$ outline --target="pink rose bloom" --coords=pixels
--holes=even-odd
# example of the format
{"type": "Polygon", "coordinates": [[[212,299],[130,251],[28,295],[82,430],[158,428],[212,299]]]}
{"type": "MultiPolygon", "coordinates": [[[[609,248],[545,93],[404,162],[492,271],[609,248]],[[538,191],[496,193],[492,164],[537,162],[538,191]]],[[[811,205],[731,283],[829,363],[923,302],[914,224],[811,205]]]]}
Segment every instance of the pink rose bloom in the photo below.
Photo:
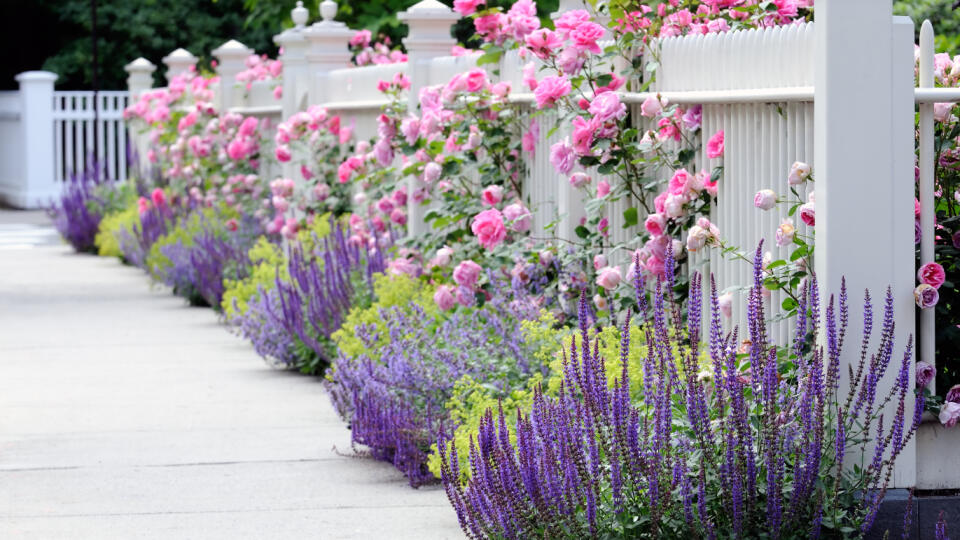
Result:
{"type": "Polygon", "coordinates": [[[524,84],[526,84],[531,91],[535,90],[537,88],[538,84],[536,77],[536,66],[533,62],[529,62],[525,64],[522,70],[522,79],[524,84]]]}
{"type": "Polygon", "coordinates": [[[313,192],[318,201],[323,201],[327,199],[330,194],[330,186],[324,183],[314,185],[313,192]]]}
{"type": "Polygon", "coordinates": [[[605,311],[609,308],[609,304],[606,298],[599,294],[593,296],[593,301],[598,311],[605,311]]]}
{"type": "Polygon", "coordinates": [[[575,151],[582,155],[586,155],[591,153],[591,146],[593,142],[595,133],[599,126],[597,119],[592,117],[589,121],[583,117],[579,116],[573,120],[573,146],[575,151]]]}
{"type": "Polygon", "coordinates": [[[364,29],[356,32],[350,40],[349,45],[352,47],[356,47],[363,48],[367,47],[370,43],[372,35],[370,30],[364,29]]]}
{"type": "Polygon", "coordinates": [[[582,22],[569,34],[575,46],[578,50],[590,51],[595,54],[601,54],[602,51],[597,42],[604,36],[605,31],[604,27],[598,24],[589,21],[582,22]]]}
{"type": "Polygon", "coordinates": [[[934,113],[934,119],[939,122],[945,122],[949,120],[954,104],[952,103],[934,103],[933,109],[934,113]]]}
{"type": "Polygon", "coordinates": [[[394,223],[398,225],[402,226],[406,225],[407,221],[407,217],[405,212],[400,208],[394,208],[390,214],[390,220],[394,223]]]}
{"type": "Polygon", "coordinates": [[[563,41],[556,33],[548,29],[544,28],[533,32],[526,36],[525,41],[528,48],[538,57],[542,59],[546,59],[562,46],[563,41]]]}
{"type": "Polygon", "coordinates": [[[491,88],[491,93],[495,96],[501,99],[506,99],[511,91],[512,86],[509,81],[503,81],[493,85],[491,88]]]}
{"type": "Polygon", "coordinates": [[[276,86],[273,90],[273,95],[274,99],[278,100],[282,99],[283,91],[283,87],[281,86],[276,86]]]}
{"type": "Polygon", "coordinates": [[[930,262],[921,266],[917,274],[917,279],[922,283],[933,287],[938,290],[945,280],[945,272],[942,266],[938,263],[934,262],[930,262]]]}
{"type": "Polygon", "coordinates": [[[503,200],[503,188],[498,185],[492,185],[487,187],[482,191],[481,198],[483,204],[490,206],[494,206],[503,200]]]}
{"type": "Polygon", "coordinates": [[[287,162],[291,160],[292,156],[290,150],[287,146],[283,145],[278,145],[275,150],[275,156],[278,161],[283,162],[287,162]]]}
{"type": "Polygon", "coordinates": [[[657,96],[648,96],[641,105],[641,112],[642,116],[649,117],[651,118],[659,115],[662,110],[662,105],[657,96]]]}
{"type": "Polygon", "coordinates": [[[687,170],[682,168],[675,171],[668,184],[669,193],[673,195],[681,195],[685,193],[685,187],[688,183],[690,175],[692,176],[687,170]]]}
{"type": "Polygon", "coordinates": [[[362,159],[356,156],[352,156],[342,163],[338,168],[338,178],[340,183],[347,183],[352,173],[362,165],[362,159]]]}
{"type": "Polygon", "coordinates": [[[940,420],[941,424],[948,428],[954,427],[960,419],[960,403],[952,402],[946,402],[942,407],[938,419],[940,420]]]}
{"type": "Polygon", "coordinates": [[[792,219],[786,218],[777,229],[776,236],[776,242],[778,246],[783,246],[792,243],[796,231],[792,219]]]}
{"type": "Polygon", "coordinates": [[[438,249],[433,261],[436,266],[445,266],[449,265],[452,260],[453,252],[452,248],[444,246],[445,247],[438,249]]]}
{"type": "Polygon", "coordinates": [[[228,144],[227,149],[227,153],[231,160],[239,160],[245,157],[247,148],[243,141],[239,139],[234,139],[228,144]]]}
{"type": "Polygon", "coordinates": [[[815,203],[809,202],[804,204],[799,207],[798,212],[800,218],[802,222],[809,226],[815,226],[815,203]]]}
{"type": "Polygon", "coordinates": [[[392,201],[387,197],[382,197],[377,203],[377,207],[379,211],[385,214],[389,214],[394,209],[394,205],[392,201]]]}
{"type": "Polygon", "coordinates": [[[525,232],[530,229],[532,217],[528,209],[522,203],[514,203],[505,207],[503,211],[503,216],[507,221],[511,223],[511,229],[515,232],[525,232]]]}
{"type": "Polygon", "coordinates": [[[945,396],[945,401],[949,402],[960,403],[960,384],[956,384],[950,388],[947,392],[945,396]]]}
{"type": "Polygon", "coordinates": [[[259,123],[258,119],[254,117],[247,117],[241,124],[238,132],[240,136],[249,137],[255,133],[259,123]]]}
{"type": "Polygon", "coordinates": [[[430,162],[425,165],[423,175],[423,181],[428,184],[432,183],[439,178],[442,171],[442,167],[438,163],[434,162],[430,162]]]}
{"type": "Polygon", "coordinates": [[[482,269],[478,264],[470,260],[466,260],[457,265],[453,272],[453,279],[460,287],[473,288],[476,283],[482,269]]]}
{"type": "Polygon", "coordinates": [[[607,266],[607,258],[603,254],[599,254],[594,256],[593,261],[593,265],[595,270],[599,270],[602,268],[607,266]]]}
{"type": "Polygon", "coordinates": [[[931,365],[922,361],[917,362],[915,367],[916,373],[915,380],[916,378],[916,386],[921,388],[926,386],[934,379],[936,372],[935,368],[931,365]]]}
{"type": "Polygon", "coordinates": [[[682,116],[682,120],[686,129],[693,131],[700,128],[702,121],[702,105],[696,105],[686,110],[682,116]]]}
{"type": "Polygon", "coordinates": [[[801,184],[807,180],[811,173],[811,167],[807,164],[799,161],[792,164],[788,177],[788,185],[795,186],[801,184]]]}
{"type": "Polygon", "coordinates": [[[499,210],[493,209],[488,209],[477,214],[474,218],[472,223],[471,230],[478,239],[479,243],[486,249],[493,249],[506,237],[506,230],[503,221],[503,217],[499,210]]]}
{"type": "Polygon", "coordinates": [[[565,139],[552,145],[550,149],[550,161],[558,173],[562,175],[568,175],[575,165],[576,157],[575,152],[573,148],[569,146],[568,141],[565,139]]]}
{"type": "Polygon", "coordinates": [[[400,257],[390,261],[387,268],[387,272],[392,275],[408,275],[414,277],[418,276],[420,272],[420,267],[415,261],[410,258],[404,257],[400,257]]]}
{"type": "Polygon", "coordinates": [[[663,235],[666,224],[666,219],[664,215],[659,213],[655,213],[647,216],[644,225],[647,232],[654,236],[658,236],[663,235]]]}
{"type": "Polygon", "coordinates": [[[922,283],[915,288],[914,293],[915,301],[916,305],[922,309],[927,309],[936,305],[939,300],[939,295],[936,288],[926,283],[922,283]]]}
{"type": "Polygon", "coordinates": [[[488,85],[487,72],[480,68],[475,68],[464,74],[463,79],[467,91],[474,93],[480,91],[488,85]]]}
{"type": "Polygon", "coordinates": [[[597,197],[600,198],[605,197],[610,191],[610,186],[608,182],[601,180],[597,186],[597,197]]]}
{"type": "Polygon", "coordinates": [[[728,319],[732,318],[732,309],[733,297],[732,293],[728,292],[729,293],[725,293],[718,298],[718,306],[723,315],[728,319]]]}
{"type": "Polygon", "coordinates": [[[569,183],[576,188],[581,188],[587,185],[591,182],[591,177],[586,174],[582,172],[578,172],[571,175],[569,179],[569,183]]]}
{"type": "Polygon", "coordinates": [[[456,300],[452,291],[452,287],[444,285],[438,288],[434,294],[433,298],[440,310],[445,311],[452,309],[456,303],[456,300]]]}
{"type": "Polygon", "coordinates": [[[569,10],[562,13],[555,21],[555,26],[558,32],[565,38],[582,23],[590,21],[591,17],[588,11],[581,9],[569,10]]]}
{"type": "Polygon", "coordinates": [[[607,290],[615,289],[622,279],[620,268],[607,266],[599,270],[596,282],[597,285],[607,290]]]}
{"type": "Polygon", "coordinates": [[[571,83],[566,77],[560,76],[548,76],[539,82],[534,92],[538,109],[542,109],[546,107],[553,106],[557,100],[569,94],[571,90],[571,83]]]}
{"type": "Polygon", "coordinates": [[[777,204],[777,195],[773,190],[765,189],[757,192],[754,199],[754,203],[755,207],[764,210],[771,210],[777,204]]]}
{"type": "Polygon", "coordinates": [[[166,198],[164,193],[161,188],[155,188],[151,193],[151,199],[156,206],[163,206],[166,202],[166,198]]]}
{"type": "Polygon", "coordinates": [[[456,12],[465,17],[471,15],[476,12],[478,6],[485,3],[485,0],[454,0],[453,7],[456,12]]]}
{"type": "Polygon", "coordinates": [[[620,100],[619,95],[615,92],[605,92],[595,96],[590,105],[588,111],[596,117],[600,123],[605,123],[612,120],[625,118],[626,114],[626,106],[620,100]]]}
{"type": "Polygon", "coordinates": [[[724,150],[724,130],[719,130],[710,138],[707,144],[707,156],[712,159],[722,157],[724,150]]]}
{"type": "Polygon", "coordinates": [[[403,188],[399,188],[392,193],[392,199],[397,206],[402,206],[406,205],[407,201],[407,191],[403,188]]]}

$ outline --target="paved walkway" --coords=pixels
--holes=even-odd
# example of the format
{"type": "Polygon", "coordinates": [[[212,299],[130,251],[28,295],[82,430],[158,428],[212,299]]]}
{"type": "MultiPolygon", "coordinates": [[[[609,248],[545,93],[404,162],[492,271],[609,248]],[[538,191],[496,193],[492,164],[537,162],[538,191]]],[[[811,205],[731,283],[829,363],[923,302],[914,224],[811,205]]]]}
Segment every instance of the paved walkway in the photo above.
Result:
{"type": "Polygon", "coordinates": [[[165,290],[150,286],[142,272],[111,259],[74,255],[68,248],[36,241],[43,233],[12,225],[8,214],[0,224],[0,265],[0,538],[122,538],[258,538],[460,538],[455,516],[439,487],[410,489],[400,474],[387,464],[341,455],[350,453],[349,432],[335,414],[318,380],[268,368],[243,340],[227,332],[210,309],[190,308],[165,290]]]}

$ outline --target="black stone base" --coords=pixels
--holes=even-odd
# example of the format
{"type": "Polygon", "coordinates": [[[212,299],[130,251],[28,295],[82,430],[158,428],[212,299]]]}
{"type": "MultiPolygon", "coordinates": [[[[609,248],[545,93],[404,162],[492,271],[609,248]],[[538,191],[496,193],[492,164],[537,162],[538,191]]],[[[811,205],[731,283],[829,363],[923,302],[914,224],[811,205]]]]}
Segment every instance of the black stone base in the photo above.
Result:
{"type": "MultiPolygon", "coordinates": [[[[914,540],[933,540],[935,536],[935,528],[939,514],[943,510],[949,537],[960,538],[960,492],[926,494],[917,492],[914,497],[909,539],[914,540]]],[[[881,540],[889,529],[891,540],[902,538],[908,490],[897,489],[888,491],[879,511],[872,530],[865,538],[872,540],[881,540]]]]}

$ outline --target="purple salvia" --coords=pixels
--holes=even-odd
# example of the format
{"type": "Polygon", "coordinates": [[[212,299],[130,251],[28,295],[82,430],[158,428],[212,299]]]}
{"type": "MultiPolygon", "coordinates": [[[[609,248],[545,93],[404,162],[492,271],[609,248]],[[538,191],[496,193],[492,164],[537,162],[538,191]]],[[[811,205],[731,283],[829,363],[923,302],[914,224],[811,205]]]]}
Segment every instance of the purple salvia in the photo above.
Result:
{"type": "Polygon", "coordinates": [[[947,525],[944,517],[944,513],[941,509],[938,516],[938,520],[935,527],[935,540],[949,540],[949,537],[947,535],[947,525]]]}

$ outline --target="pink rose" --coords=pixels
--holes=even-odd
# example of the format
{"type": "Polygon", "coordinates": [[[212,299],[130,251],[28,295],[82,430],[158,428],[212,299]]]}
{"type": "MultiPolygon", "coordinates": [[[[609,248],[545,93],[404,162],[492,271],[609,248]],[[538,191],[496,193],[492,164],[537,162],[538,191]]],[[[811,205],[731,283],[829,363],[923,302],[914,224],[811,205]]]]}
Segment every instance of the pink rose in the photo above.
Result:
{"type": "Polygon", "coordinates": [[[733,297],[732,293],[729,292],[722,295],[718,298],[718,306],[722,314],[728,319],[732,318],[732,311],[733,297]]]}
{"type": "Polygon", "coordinates": [[[793,164],[788,175],[788,184],[792,186],[801,184],[807,180],[811,173],[811,168],[808,164],[798,161],[793,164]]]}
{"type": "Polygon", "coordinates": [[[423,180],[425,183],[429,184],[438,179],[442,171],[442,167],[438,163],[434,162],[431,162],[424,165],[423,180]]]}
{"type": "Polygon", "coordinates": [[[515,232],[525,232],[530,229],[532,217],[528,209],[522,203],[514,203],[505,207],[503,211],[503,216],[507,221],[511,223],[511,229],[515,232]]]}
{"type": "Polygon", "coordinates": [[[930,285],[925,283],[922,283],[915,288],[914,293],[915,301],[916,305],[922,309],[927,309],[936,305],[939,300],[939,295],[937,289],[930,285]]]}
{"type": "Polygon", "coordinates": [[[578,172],[571,175],[569,179],[569,183],[576,188],[581,188],[587,185],[591,182],[591,177],[586,174],[582,172],[578,172]]]}
{"type": "Polygon", "coordinates": [[[662,105],[657,96],[648,96],[641,105],[641,112],[642,116],[649,117],[651,118],[657,116],[662,110],[662,105]]]}
{"type": "Polygon", "coordinates": [[[663,235],[666,224],[666,219],[664,215],[659,213],[655,213],[647,216],[644,225],[647,232],[654,236],[659,236],[663,235]]]}
{"type": "Polygon", "coordinates": [[[164,205],[166,201],[165,194],[161,188],[155,188],[151,193],[151,199],[155,205],[159,207],[164,205]]]}
{"type": "Polygon", "coordinates": [[[456,303],[456,300],[452,291],[452,287],[444,285],[438,288],[434,294],[433,298],[440,310],[445,311],[452,309],[456,303]]]}
{"type": "Polygon", "coordinates": [[[941,424],[948,428],[954,427],[960,419],[960,403],[952,402],[946,402],[942,407],[938,418],[940,419],[941,424]]]}
{"type": "Polygon", "coordinates": [[[934,262],[930,262],[921,266],[917,274],[918,281],[922,283],[933,287],[939,289],[945,280],[945,272],[942,266],[938,263],[934,262]]]}
{"type": "Polygon", "coordinates": [[[595,54],[599,54],[603,51],[596,42],[604,37],[605,30],[603,26],[592,22],[582,22],[570,33],[570,37],[578,50],[589,51],[595,54]]]}
{"type": "Polygon", "coordinates": [[[323,201],[329,197],[330,193],[330,186],[324,183],[314,185],[313,191],[315,196],[319,201],[323,201]]]}
{"type": "Polygon", "coordinates": [[[560,76],[548,76],[539,82],[534,92],[538,109],[542,109],[546,107],[553,106],[557,100],[569,94],[571,90],[571,83],[566,77],[560,76]]]}
{"type": "Polygon", "coordinates": [[[622,279],[620,268],[607,266],[599,270],[596,281],[597,285],[607,290],[615,289],[622,279]]]}
{"type": "Polygon", "coordinates": [[[453,252],[452,248],[444,246],[445,247],[438,249],[433,261],[436,266],[445,266],[449,265],[452,260],[453,252]]]}
{"type": "Polygon", "coordinates": [[[593,142],[595,133],[600,126],[600,123],[597,118],[592,118],[588,120],[578,115],[572,122],[574,128],[572,133],[574,150],[583,156],[591,153],[591,146],[593,142]]]}
{"type": "Polygon", "coordinates": [[[457,265],[453,272],[453,280],[461,287],[472,288],[476,283],[482,269],[478,264],[470,260],[466,260],[457,265]]]}
{"type": "Polygon", "coordinates": [[[483,204],[490,206],[494,206],[499,203],[500,203],[503,198],[503,188],[498,185],[492,185],[487,187],[482,191],[481,198],[483,204]]]}
{"type": "Polygon", "coordinates": [[[707,144],[707,156],[712,159],[721,157],[724,152],[724,130],[719,130],[710,138],[707,144]]]}
{"type": "Polygon", "coordinates": [[[562,175],[569,174],[575,165],[576,157],[574,149],[570,147],[566,139],[552,145],[550,149],[550,161],[558,173],[562,175]]]}
{"type": "Polygon", "coordinates": [[[669,181],[668,185],[669,193],[673,195],[681,195],[685,193],[687,184],[689,183],[689,177],[693,176],[686,169],[682,168],[677,170],[676,170],[669,181]]]}
{"type": "Polygon", "coordinates": [[[488,209],[478,214],[474,217],[471,229],[481,245],[487,249],[494,249],[505,238],[506,230],[504,226],[502,214],[497,209],[488,209]]]}
{"type": "Polygon", "coordinates": [[[804,223],[809,226],[815,226],[815,203],[809,202],[799,206],[798,213],[801,220],[804,223]]]}
{"type": "Polygon", "coordinates": [[[610,186],[608,182],[601,180],[597,186],[597,197],[600,198],[605,197],[610,191],[610,186]]]}
{"type": "Polygon", "coordinates": [[[954,104],[952,103],[934,103],[933,109],[934,111],[934,119],[939,122],[946,122],[950,117],[954,104]]]}
{"type": "Polygon", "coordinates": [[[754,203],[755,207],[764,210],[771,210],[777,204],[777,195],[773,190],[765,189],[757,192],[754,199],[754,203]]]}
{"type": "Polygon", "coordinates": [[[781,247],[792,243],[796,232],[792,218],[785,218],[777,230],[776,235],[776,244],[781,247]]]}
{"type": "Polygon", "coordinates": [[[407,222],[407,218],[406,214],[403,209],[399,208],[394,208],[390,214],[390,220],[394,223],[401,226],[405,225],[407,222]]]}
{"type": "Polygon", "coordinates": [[[467,91],[474,93],[479,91],[488,85],[488,80],[486,71],[480,68],[475,68],[466,73],[463,78],[467,91]]]}
{"type": "Polygon", "coordinates": [[[538,57],[542,59],[546,59],[562,46],[562,39],[554,32],[545,28],[533,32],[526,36],[525,41],[528,48],[538,57]]]}
{"type": "Polygon", "coordinates": [[[241,124],[238,132],[240,136],[247,137],[252,136],[255,132],[258,126],[259,122],[257,118],[253,117],[247,117],[241,124]]]}
{"type": "Polygon", "coordinates": [[[456,12],[465,17],[471,15],[476,12],[478,6],[485,3],[485,0],[454,0],[453,7],[456,12]]]}
{"type": "Polygon", "coordinates": [[[589,105],[588,111],[595,116],[600,123],[605,123],[612,120],[621,119],[626,116],[626,106],[620,100],[619,95],[615,92],[604,92],[594,97],[593,101],[589,105]]]}
{"type": "Polygon", "coordinates": [[[281,162],[287,162],[291,160],[292,156],[290,150],[287,146],[283,145],[278,145],[275,150],[275,155],[277,160],[281,162]]]}
{"type": "Polygon", "coordinates": [[[408,275],[414,277],[418,276],[420,272],[420,268],[416,261],[406,257],[400,257],[390,261],[387,268],[387,272],[392,275],[408,275]]]}
{"type": "Polygon", "coordinates": [[[604,267],[608,266],[606,256],[602,254],[596,254],[593,259],[593,265],[595,270],[599,270],[604,267]]]}
{"type": "Polygon", "coordinates": [[[916,386],[921,388],[927,386],[934,378],[936,374],[935,368],[931,365],[922,361],[917,362],[915,367],[916,373],[915,380],[916,378],[916,386]]]}
{"type": "Polygon", "coordinates": [[[945,401],[950,402],[960,403],[960,384],[956,384],[950,388],[947,392],[945,396],[945,401]]]}

